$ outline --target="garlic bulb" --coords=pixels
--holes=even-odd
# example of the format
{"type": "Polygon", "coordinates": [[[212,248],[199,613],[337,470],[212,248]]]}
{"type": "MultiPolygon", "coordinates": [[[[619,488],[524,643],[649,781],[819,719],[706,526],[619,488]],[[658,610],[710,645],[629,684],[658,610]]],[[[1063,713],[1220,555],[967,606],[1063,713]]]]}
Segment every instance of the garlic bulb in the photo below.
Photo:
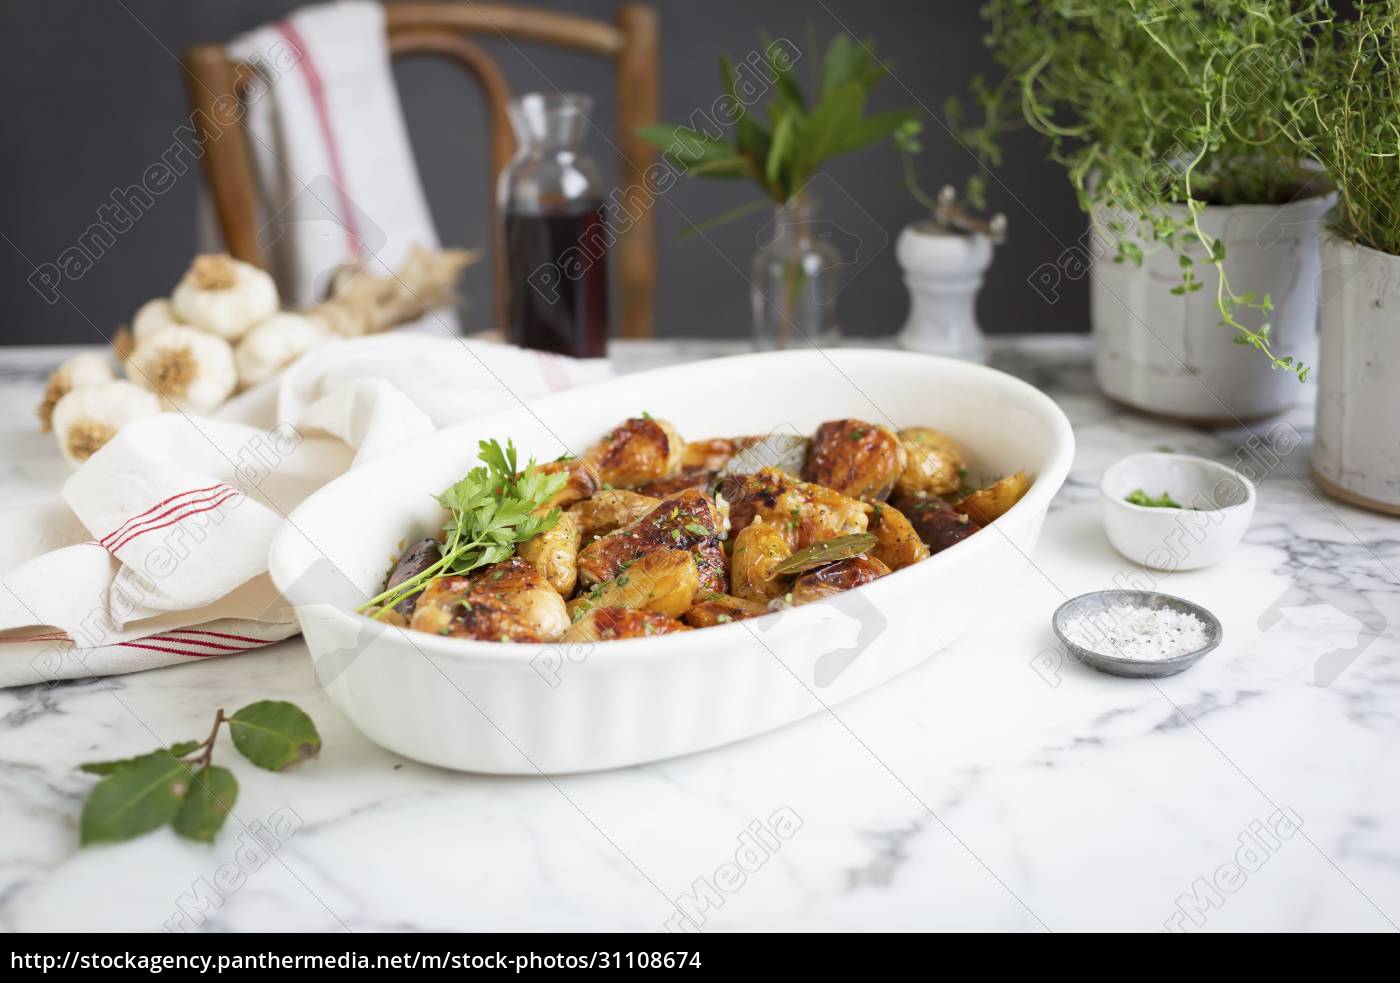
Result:
{"type": "Polygon", "coordinates": [[[107,442],[129,421],[160,412],[159,401],[155,395],[126,380],[110,380],[82,386],[62,397],[53,408],[52,425],[57,437],[61,454],[72,467],[76,468],[107,442]]]}
{"type": "Polygon", "coordinates": [[[237,377],[232,349],[228,342],[217,336],[189,327],[177,325],[162,329],[137,346],[127,364],[127,372],[132,381],[159,394],[176,409],[196,413],[205,413],[221,405],[237,387],[237,377]]]}
{"type": "Polygon", "coordinates": [[[96,352],[84,352],[72,357],[60,365],[50,378],[42,401],[37,410],[41,423],[41,429],[46,432],[51,428],[52,414],[57,403],[71,391],[77,388],[109,381],[115,378],[115,373],[109,361],[102,355],[96,352]]]}
{"type": "Polygon", "coordinates": [[[147,302],[138,309],[132,318],[130,331],[137,345],[161,329],[180,323],[169,300],[164,298],[157,298],[147,302]]]}
{"type": "Polygon", "coordinates": [[[284,312],[275,314],[251,328],[235,347],[235,361],[240,385],[248,387],[268,379],[308,350],[329,337],[329,332],[321,325],[302,315],[284,312]]]}
{"type": "Polygon", "coordinates": [[[274,280],[264,271],[226,255],[203,255],[197,257],[171,296],[172,312],[177,321],[212,333],[230,341],[237,340],[254,324],[273,314],[278,309],[278,296],[274,280]]]}

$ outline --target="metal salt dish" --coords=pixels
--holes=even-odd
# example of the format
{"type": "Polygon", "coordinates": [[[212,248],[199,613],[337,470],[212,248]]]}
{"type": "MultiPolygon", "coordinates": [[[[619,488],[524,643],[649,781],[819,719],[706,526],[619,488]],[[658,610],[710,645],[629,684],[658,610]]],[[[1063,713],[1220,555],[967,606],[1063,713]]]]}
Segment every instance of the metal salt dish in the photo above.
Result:
{"type": "Polygon", "coordinates": [[[1141,678],[1158,678],[1178,674],[1193,665],[1218,646],[1223,638],[1223,625],[1211,612],[1192,602],[1164,593],[1132,590],[1106,590],[1083,594],[1065,602],[1053,613],[1052,622],[1053,631],[1072,656],[1099,671],[1118,676],[1141,678]],[[1065,633],[1065,625],[1074,618],[1103,612],[1115,605],[1126,605],[1137,608],[1166,609],[1194,616],[1204,622],[1207,641],[1201,648],[1166,659],[1129,659],[1123,656],[1090,650],[1071,642],[1065,633]]]}

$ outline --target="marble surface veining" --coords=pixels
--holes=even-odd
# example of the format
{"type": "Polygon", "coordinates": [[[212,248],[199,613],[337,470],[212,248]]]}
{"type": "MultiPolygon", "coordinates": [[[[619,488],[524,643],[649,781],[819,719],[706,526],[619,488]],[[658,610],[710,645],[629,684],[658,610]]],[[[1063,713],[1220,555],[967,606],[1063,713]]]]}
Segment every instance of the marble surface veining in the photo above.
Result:
{"type": "MultiPolygon", "coordinates": [[[[999,340],[994,363],[1044,388],[1070,415],[1079,441],[1075,465],[1031,558],[1010,570],[982,628],[886,686],[785,729],[718,750],[610,773],[543,779],[473,777],[419,765],[377,748],[352,728],[317,689],[301,642],[140,674],[0,691],[0,930],[226,930],[527,929],[664,931],[685,917],[703,930],[1397,930],[1400,906],[1400,523],[1322,499],[1307,477],[1311,409],[1247,430],[1210,432],[1148,420],[1110,405],[1094,389],[1085,338],[999,340]],[[1145,578],[1109,547],[1098,519],[1097,482],[1104,467],[1124,454],[1166,447],[1257,469],[1259,506],[1243,547],[1224,565],[1196,572],[1150,575],[1158,588],[1207,604],[1226,625],[1225,644],[1188,673],[1157,682],[1109,678],[1057,655],[1049,615],[1066,596],[1145,578]],[[212,711],[266,698],[295,700],[313,714],[325,740],[320,760],[283,775],[235,764],[243,788],[233,817],[213,846],[194,844],[164,830],[122,845],[78,850],[77,817],[91,780],[73,765],[205,734],[212,711]]],[[[30,414],[60,349],[0,350],[0,508],[52,496],[66,472],[30,414]]],[[[618,361],[626,370],[715,352],[723,346],[620,344],[618,361]]]]}

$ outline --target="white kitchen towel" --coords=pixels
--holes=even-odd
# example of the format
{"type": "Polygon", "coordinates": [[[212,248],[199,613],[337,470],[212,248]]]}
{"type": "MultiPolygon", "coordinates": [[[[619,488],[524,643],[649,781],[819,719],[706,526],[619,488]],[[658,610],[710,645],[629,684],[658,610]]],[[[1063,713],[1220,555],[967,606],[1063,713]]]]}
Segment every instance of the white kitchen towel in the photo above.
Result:
{"type": "MultiPolygon", "coordinates": [[[[348,0],[300,9],[282,20],[236,39],[227,48],[229,56],[251,67],[259,80],[248,92],[244,121],[262,206],[258,237],[268,269],[276,280],[284,307],[303,307],[323,299],[332,270],[357,258],[379,273],[399,270],[414,244],[436,249],[440,243],[423,192],[392,73],[382,7],[375,3],[348,0]]],[[[214,243],[204,208],[205,244],[214,243]]]]}
{"type": "Polygon", "coordinates": [[[281,375],[223,408],[216,419],[165,412],[130,423],[66,482],[61,501],[0,516],[0,647],[0,686],[121,673],[257,648],[296,633],[295,617],[271,584],[265,567],[271,539],[287,515],[311,492],[355,464],[449,424],[612,374],[606,360],[575,360],[496,344],[403,331],[364,339],[331,342],[307,355],[281,375]]]}

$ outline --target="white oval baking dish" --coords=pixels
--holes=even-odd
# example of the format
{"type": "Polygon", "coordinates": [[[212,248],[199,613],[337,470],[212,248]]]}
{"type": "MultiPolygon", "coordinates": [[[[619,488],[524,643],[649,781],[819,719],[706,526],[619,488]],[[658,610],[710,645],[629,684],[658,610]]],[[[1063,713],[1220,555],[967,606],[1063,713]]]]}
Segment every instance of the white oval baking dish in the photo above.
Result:
{"type": "Polygon", "coordinates": [[[981,365],[897,351],[833,350],[744,355],[647,372],[554,395],[440,431],[333,480],[295,510],[274,541],[269,566],[276,585],[295,605],[319,680],[336,704],[371,740],[408,757],[453,769],[500,774],[554,774],[620,767],[711,748],[791,723],[874,687],[924,660],[971,628],[1008,574],[1023,569],[1053,497],[1068,473],[1075,445],[1068,419],[1049,398],[1024,382],[981,365]],[[432,498],[475,464],[478,439],[511,437],[522,453],[543,460],[581,451],[619,421],[646,411],[670,421],[689,439],[780,430],[809,434],[824,420],[850,417],[896,426],[926,425],[945,430],[965,445],[974,474],[1032,473],[1035,484],[1019,503],[989,527],[930,559],[829,600],[734,624],[665,636],[572,647],[475,642],[392,628],[354,614],[354,604],[377,592],[400,542],[437,531],[443,515],[432,498]]]}

